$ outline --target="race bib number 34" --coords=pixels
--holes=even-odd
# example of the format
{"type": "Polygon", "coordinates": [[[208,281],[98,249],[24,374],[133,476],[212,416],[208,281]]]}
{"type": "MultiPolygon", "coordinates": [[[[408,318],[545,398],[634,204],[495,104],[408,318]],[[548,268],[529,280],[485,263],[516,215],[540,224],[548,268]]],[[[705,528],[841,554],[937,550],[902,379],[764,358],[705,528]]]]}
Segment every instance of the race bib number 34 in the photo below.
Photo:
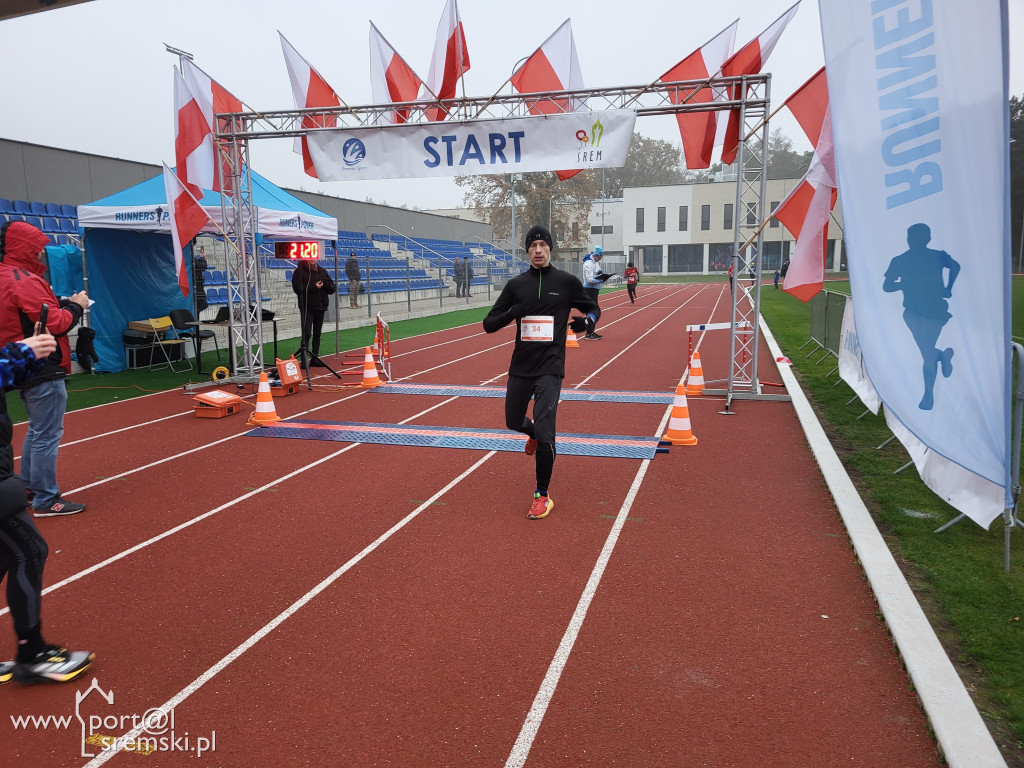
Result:
{"type": "Polygon", "coordinates": [[[522,318],[520,337],[522,341],[538,341],[549,342],[553,340],[553,316],[526,316],[522,318]]]}

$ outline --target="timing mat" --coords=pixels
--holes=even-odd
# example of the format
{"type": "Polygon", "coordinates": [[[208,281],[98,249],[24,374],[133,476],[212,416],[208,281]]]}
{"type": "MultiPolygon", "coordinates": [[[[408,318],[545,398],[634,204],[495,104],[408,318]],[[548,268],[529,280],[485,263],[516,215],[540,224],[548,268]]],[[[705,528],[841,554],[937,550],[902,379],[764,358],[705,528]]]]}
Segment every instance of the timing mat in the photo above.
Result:
{"type": "MultiPolygon", "coordinates": [[[[523,452],[526,439],[525,435],[507,430],[498,430],[398,424],[309,421],[277,422],[272,425],[259,427],[245,434],[258,437],[304,439],[377,444],[515,452],[523,452]]],[[[668,451],[658,437],[560,433],[555,436],[558,454],[567,455],[637,459],[653,459],[656,453],[668,451]]]]}
{"type": "MultiPolygon", "coordinates": [[[[423,395],[495,398],[504,398],[507,389],[503,386],[446,385],[403,383],[382,385],[372,388],[372,392],[382,394],[412,394],[423,395]]],[[[581,401],[660,404],[669,405],[673,404],[674,394],[654,392],[563,389],[559,401],[581,401]]]]}

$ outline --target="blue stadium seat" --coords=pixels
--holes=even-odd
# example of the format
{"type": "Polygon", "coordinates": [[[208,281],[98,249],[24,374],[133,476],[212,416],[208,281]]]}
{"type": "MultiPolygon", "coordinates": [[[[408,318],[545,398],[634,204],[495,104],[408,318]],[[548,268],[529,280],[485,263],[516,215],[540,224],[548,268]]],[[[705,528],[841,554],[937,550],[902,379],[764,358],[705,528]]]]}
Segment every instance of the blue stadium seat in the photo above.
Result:
{"type": "Polygon", "coordinates": [[[28,202],[24,200],[11,200],[14,211],[15,212],[23,217],[31,214],[31,210],[28,202]]]}
{"type": "Polygon", "coordinates": [[[29,201],[30,213],[37,216],[42,217],[47,215],[46,207],[44,203],[36,201],[29,201]]]}
{"type": "Polygon", "coordinates": [[[42,224],[42,220],[40,216],[34,215],[28,215],[24,217],[25,221],[41,230],[43,228],[42,224]]]}
{"type": "Polygon", "coordinates": [[[43,232],[48,234],[53,233],[55,234],[61,231],[59,224],[57,219],[49,216],[43,219],[42,223],[42,227],[43,232]]]}
{"type": "Polygon", "coordinates": [[[60,207],[61,211],[61,215],[67,218],[77,218],[76,207],[66,204],[61,204],[60,207]]]}
{"type": "Polygon", "coordinates": [[[58,221],[61,232],[72,234],[77,234],[77,228],[76,223],[74,220],[66,218],[60,218],[58,221]]]}
{"type": "Polygon", "coordinates": [[[4,198],[0,198],[0,213],[7,214],[14,213],[14,209],[11,200],[4,198]]]}
{"type": "Polygon", "coordinates": [[[48,202],[44,204],[45,211],[45,215],[57,218],[62,216],[61,209],[59,205],[55,203],[50,203],[48,202]]]}

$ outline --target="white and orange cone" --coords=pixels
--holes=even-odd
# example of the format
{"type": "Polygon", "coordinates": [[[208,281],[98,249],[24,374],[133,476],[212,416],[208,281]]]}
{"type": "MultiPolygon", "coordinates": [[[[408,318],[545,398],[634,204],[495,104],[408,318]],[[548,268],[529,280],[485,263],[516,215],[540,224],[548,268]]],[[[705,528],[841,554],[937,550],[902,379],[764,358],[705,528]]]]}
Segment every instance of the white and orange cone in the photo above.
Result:
{"type": "Polygon", "coordinates": [[[373,353],[370,346],[365,348],[363,378],[360,386],[363,388],[372,388],[381,385],[382,383],[378,375],[373,353]]]}
{"type": "Polygon", "coordinates": [[[676,391],[667,431],[663,438],[675,445],[696,445],[698,441],[692,432],[686,397],[686,388],[680,383],[676,391]]]}
{"type": "Polygon", "coordinates": [[[698,396],[702,395],[704,386],[704,378],[702,370],[699,352],[694,352],[692,358],[686,385],[685,390],[685,394],[691,396],[698,396]]]}
{"type": "Polygon", "coordinates": [[[273,423],[281,420],[276,411],[267,373],[263,371],[260,376],[255,410],[248,420],[249,425],[260,426],[273,423]]]}
{"type": "Polygon", "coordinates": [[[566,348],[579,348],[580,346],[578,343],[577,338],[575,334],[571,329],[567,329],[566,342],[566,348]]]}

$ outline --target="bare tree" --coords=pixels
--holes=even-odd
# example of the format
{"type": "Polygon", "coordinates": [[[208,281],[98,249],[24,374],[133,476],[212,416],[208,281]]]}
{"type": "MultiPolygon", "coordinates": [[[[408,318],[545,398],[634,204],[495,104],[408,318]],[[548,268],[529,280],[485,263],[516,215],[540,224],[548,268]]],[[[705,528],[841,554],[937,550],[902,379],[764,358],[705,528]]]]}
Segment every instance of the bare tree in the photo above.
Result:
{"type": "Polygon", "coordinates": [[[455,183],[465,190],[464,204],[477,210],[493,226],[496,239],[511,242],[521,246],[521,237],[533,224],[543,224],[551,230],[558,244],[573,247],[584,246],[589,236],[589,214],[593,200],[600,195],[600,171],[584,171],[567,180],[560,180],[554,172],[517,174],[514,182],[516,230],[515,239],[511,235],[513,182],[511,174],[480,176],[465,176],[456,178],[455,183]]]}

